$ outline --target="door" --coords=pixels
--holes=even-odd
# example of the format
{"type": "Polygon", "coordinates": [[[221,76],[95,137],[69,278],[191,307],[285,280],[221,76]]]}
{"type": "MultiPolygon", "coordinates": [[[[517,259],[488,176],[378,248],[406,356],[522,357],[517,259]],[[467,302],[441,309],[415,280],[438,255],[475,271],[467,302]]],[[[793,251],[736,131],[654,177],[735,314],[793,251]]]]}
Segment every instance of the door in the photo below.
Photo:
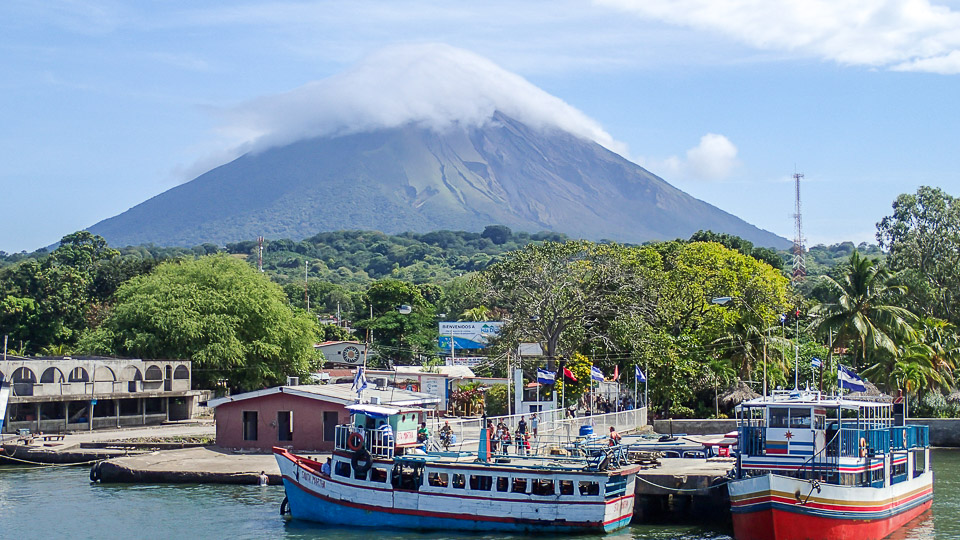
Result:
{"type": "Polygon", "coordinates": [[[336,429],[339,419],[339,413],[336,411],[323,411],[323,441],[334,441],[336,429]]]}
{"type": "Polygon", "coordinates": [[[278,441],[292,441],[293,434],[292,417],[292,411],[278,411],[277,418],[278,441]]]}

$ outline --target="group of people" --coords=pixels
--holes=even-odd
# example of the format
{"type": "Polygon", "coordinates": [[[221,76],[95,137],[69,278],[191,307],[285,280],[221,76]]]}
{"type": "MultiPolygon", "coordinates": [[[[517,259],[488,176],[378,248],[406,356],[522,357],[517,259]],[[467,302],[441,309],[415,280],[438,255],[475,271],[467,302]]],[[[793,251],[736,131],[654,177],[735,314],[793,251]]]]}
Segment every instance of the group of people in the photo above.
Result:
{"type": "Polygon", "coordinates": [[[528,423],[525,416],[521,417],[512,436],[509,427],[501,420],[494,427],[493,420],[486,420],[486,427],[489,434],[490,448],[491,452],[495,453],[499,451],[509,455],[511,446],[515,444],[518,455],[531,454],[531,439],[536,439],[538,436],[539,420],[535,412],[528,423]]]}

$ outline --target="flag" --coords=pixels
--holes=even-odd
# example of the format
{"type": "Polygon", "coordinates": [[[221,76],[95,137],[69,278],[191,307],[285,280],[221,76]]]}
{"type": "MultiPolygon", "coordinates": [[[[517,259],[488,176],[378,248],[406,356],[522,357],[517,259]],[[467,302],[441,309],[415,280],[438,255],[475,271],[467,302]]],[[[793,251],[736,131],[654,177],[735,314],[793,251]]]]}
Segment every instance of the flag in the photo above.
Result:
{"type": "Polygon", "coordinates": [[[537,379],[538,383],[543,384],[553,385],[555,382],[555,378],[556,372],[550,371],[544,369],[538,368],[537,371],[537,379]]]}
{"type": "Polygon", "coordinates": [[[813,357],[811,360],[811,366],[814,368],[822,368],[822,362],[819,358],[813,357]]]}
{"type": "Polygon", "coordinates": [[[646,378],[644,373],[640,370],[639,365],[635,366],[635,375],[637,382],[646,382],[646,378]]]}
{"type": "Polygon", "coordinates": [[[367,387],[367,383],[365,377],[364,371],[364,367],[362,366],[357,368],[358,369],[353,382],[352,389],[358,393],[358,395],[367,387]]]}
{"type": "Polygon", "coordinates": [[[846,388],[855,392],[863,392],[867,390],[863,380],[858,376],[847,368],[838,364],[838,383],[840,388],[846,388]]]}
{"type": "Polygon", "coordinates": [[[605,379],[604,375],[598,367],[592,365],[591,370],[591,379],[603,382],[605,379]]]}
{"type": "Polygon", "coordinates": [[[577,378],[574,375],[568,368],[564,367],[563,370],[563,375],[567,378],[574,382],[577,382],[577,378]]]}
{"type": "Polygon", "coordinates": [[[613,378],[615,381],[619,379],[619,365],[615,366],[615,372],[613,378]]]}

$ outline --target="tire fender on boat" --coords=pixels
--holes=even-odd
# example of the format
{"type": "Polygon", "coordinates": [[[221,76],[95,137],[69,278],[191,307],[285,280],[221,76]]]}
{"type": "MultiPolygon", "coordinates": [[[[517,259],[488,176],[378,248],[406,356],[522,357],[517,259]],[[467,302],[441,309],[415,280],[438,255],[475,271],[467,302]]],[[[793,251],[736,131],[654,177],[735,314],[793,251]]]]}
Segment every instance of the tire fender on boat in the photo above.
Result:
{"type": "Polygon", "coordinates": [[[364,447],[359,450],[355,451],[351,461],[352,468],[357,475],[365,475],[369,471],[373,464],[373,460],[371,454],[364,447]]]}
{"type": "Polygon", "coordinates": [[[280,515],[285,515],[289,514],[289,505],[288,507],[289,502],[287,497],[285,496],[280,506],[280,515]]]}

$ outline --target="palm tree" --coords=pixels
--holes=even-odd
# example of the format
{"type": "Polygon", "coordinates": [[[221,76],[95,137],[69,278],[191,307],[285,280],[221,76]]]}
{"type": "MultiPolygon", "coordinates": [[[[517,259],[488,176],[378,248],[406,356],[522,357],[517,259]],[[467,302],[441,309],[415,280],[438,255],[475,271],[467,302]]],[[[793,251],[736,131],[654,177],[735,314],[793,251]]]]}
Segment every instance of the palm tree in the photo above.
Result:
{"type": "Polygon", "coordinates": [[[461,315],[461,319],[465,321],[475,321],[475,322],[487,320],[491,312],[490,308],[482,305],[465,310],[461,315]]]}
{"type": "Polygon", "coordinates": [[[865,365],[868,353],[883,350],[894,356],[898,355],[898,341],[912,341],[916,332],[909,324],[919,319],[907,309],[892,304],[891,300],[906,293],[906,287],[895,283],[898,276],[870,259],[860,257],[858,252],[854,251],[850,258],[848,271],[837,280],[827,276],[822,277],[835,296],[835,302],[821,304],[812,310],[814,321],[812,325],[820,336],[825,338],[831,330],[835,337],[835,343],[846,345],[855,351],[855,365],[865,365]]]}

